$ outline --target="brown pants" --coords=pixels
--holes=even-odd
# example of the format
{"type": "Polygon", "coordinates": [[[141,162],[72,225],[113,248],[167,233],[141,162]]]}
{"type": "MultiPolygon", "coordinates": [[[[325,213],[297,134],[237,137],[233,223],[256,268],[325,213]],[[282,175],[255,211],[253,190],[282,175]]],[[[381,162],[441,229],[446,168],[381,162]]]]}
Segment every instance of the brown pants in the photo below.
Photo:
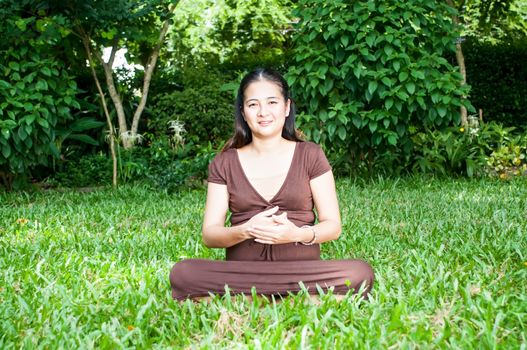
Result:
{"type": "Polygon", "coordinates": [[[170,273],[170,280],[173,298],[179,300],[190,298],[206,296],[210,294],[224,294],[227,285],[231,293],[236,294],[243,293],[250,296],[253,286],[259,295],[278,295],[286,296],[290,292],[298,292],[302,289],[299,284],[301,281],[311,294],[317,294],[317,285],[325,291],[332,287],[335,294],[345,294],[350,290],[357,292],[364,285],[363,296],[367,295],[373,286],[374,276],[373,270],[369,264],[360,260],[335,260],[331,261],[315,260],[283,261],[218,261],[198,259],[189,259],[175,264],[170,273]]]}

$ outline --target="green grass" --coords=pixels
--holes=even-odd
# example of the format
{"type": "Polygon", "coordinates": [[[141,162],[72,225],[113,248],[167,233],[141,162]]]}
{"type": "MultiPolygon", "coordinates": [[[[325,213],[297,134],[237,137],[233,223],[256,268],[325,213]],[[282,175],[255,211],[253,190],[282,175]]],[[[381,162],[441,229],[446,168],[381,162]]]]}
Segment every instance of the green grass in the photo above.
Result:
{"type": "Polygon", "coordinates": [[[323,245],[323,259],[362,258],[373,264],[377,279],[370,302],[350,296],[338,303],[330,295],[322,296],[320,305],[314,305],[302,294],[282,303],[261,299],[252,303],[243,298],[215,298],[209,303],[175,302],[171,299],[168,274],[173,263],[187,257],[223,259],[223,251],[207,249],[201,243],[200,228],[205,196],[204,191],[185,191],[171,195],[154,192],[138,187],[82,193],[72,192],[17,193],[0,195],[0,348],[243,348],[260,349],[295,348],[316,349],[347,348],[497,348],[526,349],[527,342],[527,179],[504,182],[493,180],[438,180],[423,178],[398,180],[380,180],[368,183],[339,180],[338,186],[343,222],[343,233],[340,240],[323,245]]]}

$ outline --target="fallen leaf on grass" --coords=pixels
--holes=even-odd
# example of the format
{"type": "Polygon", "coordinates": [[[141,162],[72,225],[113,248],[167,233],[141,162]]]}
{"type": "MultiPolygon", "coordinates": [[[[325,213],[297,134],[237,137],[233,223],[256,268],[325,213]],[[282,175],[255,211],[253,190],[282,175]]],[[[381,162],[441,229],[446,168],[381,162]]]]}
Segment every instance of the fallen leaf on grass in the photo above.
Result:
{"type": "Polygon", "coordinates": [[[22,225],[22,226],[27,224],[29,221],[28,219],[24,218],[18,218],[16,221],[17,224],[22,225]]]}
{"type": "Polygon", "coordinates": [[[481,288],[479,286],[473,285],[470,288],[470,295],[473,296],[479,294],[481,292],[481,288]]]}

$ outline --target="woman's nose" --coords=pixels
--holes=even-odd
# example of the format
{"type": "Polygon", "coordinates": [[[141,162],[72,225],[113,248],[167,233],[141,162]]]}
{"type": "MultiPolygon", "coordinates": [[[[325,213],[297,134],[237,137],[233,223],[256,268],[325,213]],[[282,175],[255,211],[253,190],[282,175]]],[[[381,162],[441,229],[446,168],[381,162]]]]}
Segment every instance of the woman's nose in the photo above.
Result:
{"type": "Polygon", "coordinates": [[[259,116],[263,116],[267,114],[268,109],[267,108],[264,104],[261,104],[259,108],[258,113],[259,116]]]}

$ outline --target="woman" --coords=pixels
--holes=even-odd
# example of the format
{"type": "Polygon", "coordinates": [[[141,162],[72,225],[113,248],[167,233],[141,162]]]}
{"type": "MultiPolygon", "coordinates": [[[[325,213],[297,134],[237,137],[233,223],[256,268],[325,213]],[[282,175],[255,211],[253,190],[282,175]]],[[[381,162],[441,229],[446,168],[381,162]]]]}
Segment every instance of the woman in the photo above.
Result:
{"type": "Polygon", "coordinates": [[[197,259],[185,260],[175,264],[170,274],[173,298],[180,300],[224,293],[226,284],[231,293],[250,294],[253,286],[260,295],[286,295],[300,290],[301,281],[311,294],[317,293],[317,285],[326,290],[332,286],[334,294],[344,294],[351,289],[357,293],[362,285],[365,296],[373,285],[373,271],[367,263],[357,260],[321,261],[319,244],[340,237],[341,223],[334,181],[330,165],[320,147],[310,142],[303,142],[295,130],[295,112],[286,81],[274,70],[258,69],[244,76],[239,88],[236,103],[235,130],[234,135],[209,166],[208,191],[202,231],[205,246],[216,248],[226,248],[226,262],[197,259]],[[225,227],[226,214],[231,211],[231,227],[225,227]],[[315,226],[315,206],[318,222],[315,226]]]}

